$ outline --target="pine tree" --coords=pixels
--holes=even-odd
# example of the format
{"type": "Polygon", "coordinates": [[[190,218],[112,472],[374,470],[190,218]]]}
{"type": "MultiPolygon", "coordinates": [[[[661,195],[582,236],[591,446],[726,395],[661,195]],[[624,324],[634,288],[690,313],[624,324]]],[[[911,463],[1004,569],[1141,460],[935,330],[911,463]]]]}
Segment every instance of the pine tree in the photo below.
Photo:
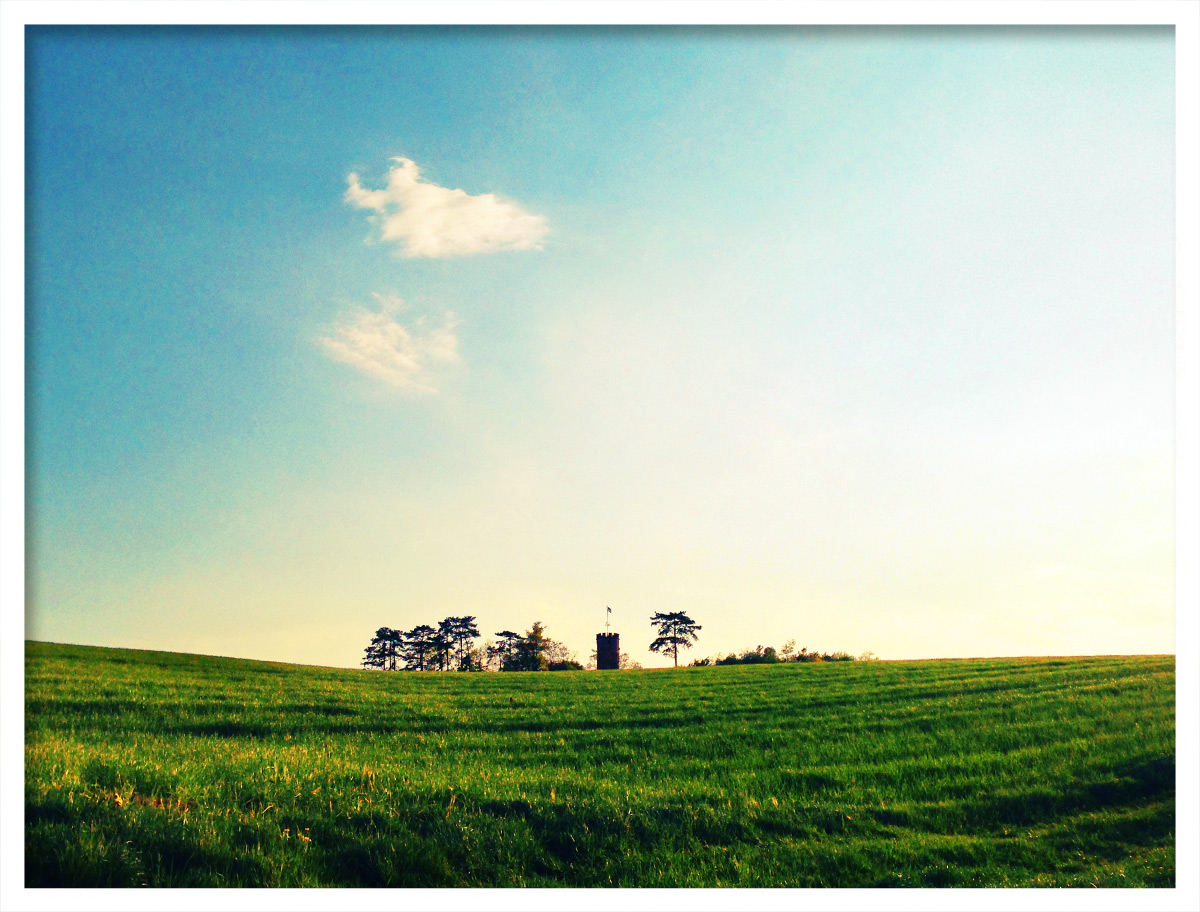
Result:
{"type": "Polygon", "coordinates": [[[473,641],[480,636],[475,616],[449,617],[449,632],[456,646],[457,652],[457,669],[461,671],[469,671],[474,667],[471,656],[473,641]]]}
{"type": "Polygon", "coordinates": [[[500,661],[500,671],[506,671],[519,670],[513,667],[517,655],[521,638],[519,634],[509,629],[494,633],[499,640],[494,649],[500,661]]]}
{"type": "Polygon", "coordinates": [[[428,625],[419,625],[403,634],[403,644],[400,655],[404,662],[407,669],[412,670],[424,671],[432,667],[431,661],[434,650],[435,629],[428,625]]]}
{"type": "Polygon", "coordinates": [[[387,670],[396,670],[396,662],[400,653],[403,635],[399,631],[386,627],[382,627],[377,630],[370,644],[366,649],[362,663],[363,667],[372,667],[387,670]]]}
{"type": "Polygon", "coordinates": [[[690,648],[698,637],[697,633],[701,628],[685,612],[655,613],[650,620],[657,629],[659,635],[649,647],[651,651],[671,655],[674,661],[674,666],[678,667],[678,652],[681,647],[686,649],[690,648]]]}

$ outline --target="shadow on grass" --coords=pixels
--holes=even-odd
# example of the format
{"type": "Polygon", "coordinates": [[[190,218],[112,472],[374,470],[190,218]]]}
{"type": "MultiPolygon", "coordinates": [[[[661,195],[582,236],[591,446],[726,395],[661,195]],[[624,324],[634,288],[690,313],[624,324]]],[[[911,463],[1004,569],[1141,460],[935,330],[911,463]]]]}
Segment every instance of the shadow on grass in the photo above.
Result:
{"type": "MultiPolygon", "coordinates": [[[[1037,787],[1017,794],[1003,794],[945,805],[928,805],[895,809],[874,809],[869,812],[880,825],[936,833],[972,833],[1004,826],[1037,826],[1082,814],[1127,808],[1173,799],[1175,788],[1175,763],[1173,757],[1162,757],[1134,763],[1124,767],[1094,769],[1095,776],[1106,776],[1105,781],[1080,784],[1058,791],[1037,787]]],[[[1145,842],[1145,835],[1130,834],[1139,842],[1145,842]]]]}
{"type": "MultiPolygon", "coordinates": [[[[450,722],[443,719],[399,719],[393,722],[335,721],[325,714],[320,721],[304,719],[303,734],[320,736],[388,734],[430,735],[477,734],[484,732],[495,734],[533,734],[554,733],[562,735],[578,732],[600,731],[612,728],[624,731],[632,729],[673,729],[704,726],[705,717],[660,717],[629,720],[572,722],[566,723],[554,720],[491,721],[484,724],[470,724],[450,722]]],[[[232,718],[217,721],[168,724],[155,731],[205,737],[234,738],[265,738],[292,732],[297,726],[266,721],[239,721],[232,718]]],[[[341,710],[335,715],[353,715],[341,710]]]]}
{"type": "Polygon", "coordinates": [[[260,860],[243,854],[217,852],[201,845],[178,821],[165,820],[160,826],[150,826],[119,811],[96,807],[81,810],[49,805],[26,807],[25,846],[25,885],[30,888],[80,888],[158,886],[186,887],[209,886],[262,886],[268,873],[260,860]]]}

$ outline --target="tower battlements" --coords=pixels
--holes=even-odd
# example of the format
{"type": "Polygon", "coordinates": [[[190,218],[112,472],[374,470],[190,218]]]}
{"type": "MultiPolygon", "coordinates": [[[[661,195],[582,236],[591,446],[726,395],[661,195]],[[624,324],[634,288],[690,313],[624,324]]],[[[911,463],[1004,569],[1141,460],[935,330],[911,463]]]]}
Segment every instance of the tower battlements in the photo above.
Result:
{"type": "Polygon", "coordinates": [[[620,664],[619,633],[598,633],[596,637],[597,665],[597,670],[619,670],[620,664]]]}

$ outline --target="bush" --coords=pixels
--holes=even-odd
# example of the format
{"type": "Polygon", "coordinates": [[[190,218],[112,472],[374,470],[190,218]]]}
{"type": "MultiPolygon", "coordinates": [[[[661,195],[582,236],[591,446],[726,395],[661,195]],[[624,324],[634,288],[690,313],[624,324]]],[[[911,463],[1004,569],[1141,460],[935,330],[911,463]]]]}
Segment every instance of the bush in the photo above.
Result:
{"type": "Polygon", "coordinates": [[[739,653],[694,660],[691,667],[699,667],[732,665],[775,664],[786,662],[818,662],[867,661],[875,659],[874,653],[869,652],[857,657],[841,650],[831,653],[809,652],[806,647],[801,649],[799,653],[794,652],[794,641],[789,641],[779,653],[772,647],[758,646],[752,649],[748,648],[739,653]]]}
{"type": "MultiPolygon", "coordinates": [[[[740,655],[734,654],[717,658],[714,664],[719,665],[762,664],[776,664],[781,661],[774,647],[765,647],[761,646],[751,649],[745,649],[740,655]]],[[[705,659],[703,664],[708,664],[709,660],[705,659]]]]}
{"type": "Polygon", "coordinates": [[[752,650],[748,649],[743,651],[740,658],[741,664],[775,664],[780,661],[774,647],[764,647],[760,645],[752,650]]]}

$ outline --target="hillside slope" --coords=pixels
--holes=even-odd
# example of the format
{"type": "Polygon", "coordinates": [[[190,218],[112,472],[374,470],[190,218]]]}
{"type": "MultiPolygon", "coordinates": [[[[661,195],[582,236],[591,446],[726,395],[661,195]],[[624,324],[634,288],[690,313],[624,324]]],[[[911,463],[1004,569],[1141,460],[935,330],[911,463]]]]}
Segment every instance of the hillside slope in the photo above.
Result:
{"type": "Polygon", "coordinates": [[[961,660],[750,666],[653,671],[520,674],[413,674],[315,668],[242,660],[30,642],[26,659],[26,873],[28,886],[408,885],[413,886],[1171,886],[1175,876],[1174,658],[1170,656],[961,660]]]}

